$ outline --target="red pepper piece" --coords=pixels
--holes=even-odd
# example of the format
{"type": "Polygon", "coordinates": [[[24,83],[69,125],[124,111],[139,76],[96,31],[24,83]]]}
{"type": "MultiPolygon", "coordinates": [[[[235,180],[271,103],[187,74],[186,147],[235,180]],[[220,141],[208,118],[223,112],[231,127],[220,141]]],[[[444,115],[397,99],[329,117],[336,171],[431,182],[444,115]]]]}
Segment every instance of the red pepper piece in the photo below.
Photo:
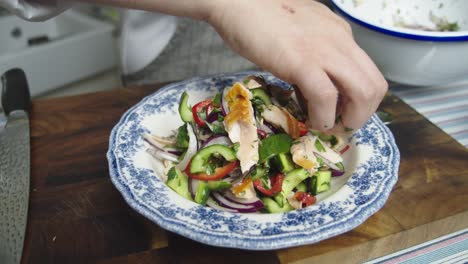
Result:
{"type": "Polygon", "coordinates": [[[209,100],[205,100],[200,102],[196,104],[192,107],[192,114],[195,122],[199,127],[203,127],[206,125],[206,121],[204,119],[200,118],[199,113],[206,110],[204,109],[208,108],[208,106],[212,104],[212,100],[210,98],[209,100]]]}
{"type": "Polygon", "coordinates": [[[295,193],[293,197],[294,199],[301,202],[303,208],[311,205],[315,203],[316,203],[316,197],[309,194],[309,193],[301,191],[299,191],[295,193]]]}
{"type": "Polygon", "coordinates": [[[343,149],[339,151],[340,154],[344,154],[350,147],[349,145],[346,145],[343,149]]]}
{"type": "Polygon", "coordinates": [[[261,179],[258,179],[254,181],[254,185],[258,191],[259,191],[265,195],[270,197],[282,191],[282,184],[285,176],[281,173],[278,174],[270,178],[271,183],[271,187],[272,188],[268,189],[264,187],[261,179]]]}
{"type": "Polygon", "coordinates": [[[219,180],[225,177],[239,166],[239,162],[237,161],[233,161],[221,167],[219,167],[215,169],[213,174],[199,173],[194,174],[190,173],[190,166],[191,162],[188,164],[184,172],[186,173],[188,177],[190,177],[194,179],[210,181],[213,180],[219,180]]]}
{"type": "Polygon", "coordinates": [[[260,135],[261,139],[263,139],[267,137],[268,137],[268,135],[264,130],[258,129],[257,130],[258,135],[260,135]]]}
{"type": "Polygon", "coordinates": [[[298,121],[299,131],[299,135],[302,136],[306,135],[308,133],[308,129],[305,123],[303,122],[298,121]]]}

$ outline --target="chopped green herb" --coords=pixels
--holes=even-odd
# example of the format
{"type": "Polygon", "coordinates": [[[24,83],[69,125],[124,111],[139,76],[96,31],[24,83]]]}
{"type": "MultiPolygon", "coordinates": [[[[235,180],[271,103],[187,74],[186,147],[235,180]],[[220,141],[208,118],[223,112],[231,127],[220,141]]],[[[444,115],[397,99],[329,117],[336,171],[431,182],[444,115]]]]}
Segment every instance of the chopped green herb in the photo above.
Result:
{"type": "Polygon", "coordinates": [[[455,23],[442,23],[436,26],[439,31],[445,31],[452,32],[457,31],[459,30],[459,26],[457,22],[453,22],[455,23]]]}
{"type": "Polygon", "coordinates": [[[335,164],[340,170],[344,171],[344,166],[342,162],[339,162],[335,164]]]}
{"type": "Polygon", "coordinates": [[[216,107],[219,107],[221,104],[221,93],[217,93],[212,102],[212,105],[216,107]]]}
{"type": "Polygon", "coordinates": [[[318,157],[316,157],[317,162],[319,163],[320,167],[324,166],[324,162],[322,158],[318,157]]]}
{"type": "Polygon", "coordinates": [[[271,188],[271,184],[269,178],[267,177],[262,177],[261,179],[263,187],[269,189],[271,188]]]}
{"type": "Polygon", "coordinates": [[[324,152],[326,151],[324,147],[320,141],[321,140],[316,139],[315,144],[315,146],[319,152],[324,152]]]}
{"type": "Polygon", "coordinates": [[[239,149],[240,145],[240,143],[238,142],[236,143],[234,143],[233,146],[233,150],[237,153],[239,149]]]}
{"type": "Polygon", "coordinates": [[[175,147],[180,149],[184,149],[188,148],[189,140],[189,138],[187,130],[187,125],[185,122],[185,124],[179,127],[177,131],[176,142],[175,147]]]}
{"type": "Polygon", "coordinates": [[[260,165],[256,165],[254,169],[251,171],[250,176],[253,179],[251,180],[255,180],[258,179],[262,177],[263,178],[267,176],[268,176],[269,167],[260,165]]]}
{"type": "Polygon", "coordinates": [[[254,98],[250,101],[252,101],[252,104],[256,106],[265,105],[265,102],[262,100],[258,98],[254,98]]]}
{"type": "Polygon", "coordinates": [[[281,153],[286,153],[290,151],[292,140],[290,136],[286,134],[276,134],[268,137],[262,140],[260,145],[259,148],[259,161],[262,162],[272,157],[281,153]]]}
{"type": "Polygon", "coordinates": [[[226,134],[225,128],[223,123],[219,121],[216,121],[212,123],[206,123],[209,129],[215,134],[226,134]]]}
{"type": "Polygon", "coordinates": [[[216,164],[212,163],[208,163],[207,166],[206,172],[209,176],[210,175],[214,174],[216,168],[217,168],[216,164]]]}

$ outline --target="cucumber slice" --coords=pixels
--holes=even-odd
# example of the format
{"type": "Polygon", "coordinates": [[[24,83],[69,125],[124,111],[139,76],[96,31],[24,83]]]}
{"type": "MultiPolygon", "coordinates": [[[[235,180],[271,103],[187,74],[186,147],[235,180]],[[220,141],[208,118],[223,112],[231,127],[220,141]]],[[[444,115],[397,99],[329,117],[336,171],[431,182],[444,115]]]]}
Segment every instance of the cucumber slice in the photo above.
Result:
{"type": "Polygon", "coordinates": [[[170,188],[183,197],[189,200],[192,200],[191,195],[189,191],[188,184],[188,179],[186,175],[181,172],[178,168],[174,167],[172,167],[168,172],[168,178],[166,183],[170,188]]]}
{"type": "Polygon", "coordinates": [[[269,167],[267,166],[257,165],[252,171],[250,174],[250,178],[251,176],[252,180],[256,180],[261,178],[267,176],[269,169],[269,167]]]}
{"type": "Polygon", "coordinates": [[[317,176],[315,175],[313,175],[308,182],[309,190],[311,194],[315,196],[316,194],[317,196],[317,176]]]}
{"type": "MultiPolygon", "coordinates": [[[[267,198],[262,199],[264,202],[266,209],[270,212],[284,212],[289,211],[294,209],[288,202],[286,197],[291,193],[294,188],[303,183],[304,180],[311,176],[309,172],[303,168],[299,168],[291,171],[287,173],[283,182],[282,187],[282,191],[278,194],[273,197],[274,199],[270,199],[271,201],[266,200],[267,198]]],[[[298,188],[303,188],[302,186],[298,188]]]]}
{"type": "Polygon", "coordinates": [[[279,213],[286,212],[290,211],[294,209],[287,201],[282,204],[284,205],[281,206],[274,200],[268,197],[265,197],[261,199],[265,206],[265,209],[270,213],[279,213]]]}
{"type": "Polygon", "coordinates": [[[271,105],[272,103],[272,102],[268,94],[264,90],[260,88],[258,88],[250,90],[253,98],[261,100],[265,105],[271,105]]]}
{"type": "Polygon", "coordinates": [[[273,163],[281,172],[286,173],[294,169],[295,167],[290,154],[286,153],[280,153],[277,155],[272,159],[273,163]]]}
{"type": "Polygon", "coordinates": [[[281,192],[284,196],[285,197],[291,193],[291,192],[296,186],[307,178],[311,176],[309,172],[306,170],[302,168],[298,168],[291,171],[287,173],[283,182],[282,186],[282,190],[281,192]]]}
{"type": "Polygon", "coordinates": [[[193,156],[190,167],[190,173],[194,174],[197,173],[206,173],[208,166],[208,162],[209,158],[213,155],[219,155],[223,157],[227,161],[233,161],[237,159],[235,152],[231,148],[224,145],[218,144],[214,144],[200,150],[200,151],[193,156]]]}
{"type": "Polygon", "coordinates": [[[330,190],[331,186],[331,178],[332,174],[331,171],[327,170],[325,171],[318,171],[314,174],[317,176],[316,193],[320,193],[323,192],[330,190]]]}
{"type": "Polygon", "coordinates": [[[232,183],[226,181],[220,180],[218,181],[208,181],[207,184],[208,188],[213,191],[223,190],[231,187],[232,185],[232,183]]]}
{"type": "Polygon", "coordinates": [[[199,204],[204,205],[206,204],[207,200],[210,195],[210,189],[206,181],[200,181],[198,185],[198,189],[197,189],[195,194],[194,201],[199,204]]]}
{"type": "Polygon", "coordinates": [[[295,187],[297,190],[298,191],[306,192],[307,190],[307,185],[303,182],[300,183],[295,187]]]}
{"type": "Polygon", "coordinates": [[[189,96],[187,92],[183,92],[183,93],[180,99],[179,106],[178,110],[182,120],[185,122],[191,122],[195,121],[193,119],[192,111],[190,106],[188,106],[188,100],[189,96]]]}

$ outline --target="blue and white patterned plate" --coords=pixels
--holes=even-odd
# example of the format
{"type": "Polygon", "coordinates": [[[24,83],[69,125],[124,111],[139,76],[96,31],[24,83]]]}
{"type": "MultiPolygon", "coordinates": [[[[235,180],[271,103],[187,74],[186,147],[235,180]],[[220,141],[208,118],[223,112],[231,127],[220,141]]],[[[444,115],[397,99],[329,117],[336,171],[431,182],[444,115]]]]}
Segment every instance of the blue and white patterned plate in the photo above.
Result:
{"type": "Polygon", "coordinates": [[[192,105],[251,74],[261,74],[270,82],[274,82],[282,86],[288,85],[267,73],[261,72],[242,72],[233,74],[202,77],[168,85],[146,98],[126,112],[112,131],[107,156],[112,181],[131,207],[165,229],[200,242],[216,246],[258,250],[276,249],[314,243],[341,234],[358,226],[383,206],[397,180],[399,164],[399,152],[389,129],[374,115],[363,128],[357,131],[351,140],[350,149],[344,154],[344,161],[347,172],[344,176],[333,178],[332,190],[318,197],[319,203],[300,210],[277,214],[244,214],[224,212],[198,205],[181,197],[166,186],[160,177],[161,165],[145,152],[146,144],[141,137],[142,133],[152,133],[162,136],[167,136],[182,124],[177,109],[180,96],[184,90],[190,94],[189,101],[192,105]]]}

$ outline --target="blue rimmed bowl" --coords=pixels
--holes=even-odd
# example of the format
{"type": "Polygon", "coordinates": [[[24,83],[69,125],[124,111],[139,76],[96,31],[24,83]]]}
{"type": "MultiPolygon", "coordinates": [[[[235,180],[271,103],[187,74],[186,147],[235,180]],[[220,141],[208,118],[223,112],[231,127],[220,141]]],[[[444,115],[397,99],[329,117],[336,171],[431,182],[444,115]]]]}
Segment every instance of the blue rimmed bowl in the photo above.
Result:
{"type": "Polygon", "coordinates": [[[370,119],[364,127],[356,132],[351,139],[349,149],[343,156],[346,169],[345,175],[333,178],[331,190],[318,197],[318,203],[303,209],[286,213],[270,214],[248,214],[232,213],[201,206],[183,198],[166,186],[162,179],[162,165],[147,153],[145,143],[141,135],[146,132],[164,136],[168,135],[182,123],[177,111],[180,96],[184,90],[189,93],[189,104],[193,104],[215,94],[235,82],[241,80],[248,75],[257,74],[263,75],[267,81],[284,87],[289,85],[269,74],[262,72],[242,72],[231,74],[225,74],[196,78],[166,86],[144,99],[126,112],[112,130],[107,155],[111,180],[129,205],[138,212],[163,228],[194,240],[215,246],[257,250],[276,249],[314,243],[343,233],[357,227],[384,205],[397,181],[400,156],[391,131],[375,116],[370,119]]]}
{"type": "Polygon", "coordinates": [[[364,49],[377,65],[387,79],[398,83],[421,86],[444,84],[468,79],[468,1],[450,0],[416,0],[412,1],[396,0],[332,0],[334,10],[351,24],[355,40],[364,49]],[[441,31],[455,29],[457,31],[441,31]]]}

